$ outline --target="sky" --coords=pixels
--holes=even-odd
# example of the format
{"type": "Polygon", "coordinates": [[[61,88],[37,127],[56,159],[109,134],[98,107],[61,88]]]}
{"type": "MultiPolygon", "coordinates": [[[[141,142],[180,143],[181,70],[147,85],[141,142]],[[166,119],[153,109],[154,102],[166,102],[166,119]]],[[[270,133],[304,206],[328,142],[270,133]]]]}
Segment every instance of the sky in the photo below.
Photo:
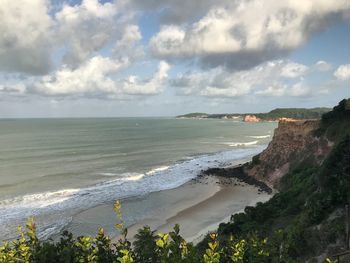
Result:
{"type": "Polygon", "coordinates": [[[0,118],[67,117],[173,116],[191,112],[223,113],[266,112],[278,107],[330,107],[350,95],[350,0],[344,0],[283,0],[102,0],[0,0],[0,118]]]}

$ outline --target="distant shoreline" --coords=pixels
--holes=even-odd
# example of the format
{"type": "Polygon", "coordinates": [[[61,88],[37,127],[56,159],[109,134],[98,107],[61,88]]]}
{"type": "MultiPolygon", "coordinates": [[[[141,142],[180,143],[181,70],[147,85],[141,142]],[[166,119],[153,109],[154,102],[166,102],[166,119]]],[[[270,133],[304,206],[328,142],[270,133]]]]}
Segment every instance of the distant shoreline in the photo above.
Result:
{"type": "Polygon", "coordinates": [[[176,116],[177,119],[216,119],[235,120],[247,122],[276,122],[282,119],[293,119],[297,120],[302,119],[320,119],[323,114],[330,111],[331,108],[320,107],[318,108],[309,108],[311,109],[303,108],[278,108],[266,113],[230,113],[218,114],[196,113],[190,113],[182,115],[176,116]]]}

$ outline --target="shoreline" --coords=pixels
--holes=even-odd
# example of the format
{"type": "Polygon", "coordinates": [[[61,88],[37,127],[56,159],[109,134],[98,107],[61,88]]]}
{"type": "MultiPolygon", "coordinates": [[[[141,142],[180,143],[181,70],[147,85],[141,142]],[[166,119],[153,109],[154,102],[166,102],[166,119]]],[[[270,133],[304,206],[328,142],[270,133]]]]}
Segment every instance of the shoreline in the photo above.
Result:
{"type": "Polygon", "coordinates": [[[269,194],[273,194],[273,189],[267,184],[266,183],[246,174],[247,173],[243,170],[248,164],[248,162],[234,166],[221,168],[210,168],[202,172],[203,173],[199,176],[207,175],[216,176],[226,178],[235,178],[239,181],[249,185],[254,186],[258,188],[260,192],[265,192],[269,194]]]}
{"type": "MultiPolygon", "coordinates": [[[[183,185],[177,188],[150,194],[145,198],[151,201],[167,194],[170,198],[181,197],[177,202],[155,212],[151,215],[132,224],[128,227],[128,238],[132,243],[134,240],[134,236],[140,228],[147,225],[157,232],[170,232],[176,223],[180,225],[180,233],[188,242],[199,243],[205,236],[209,232],[217,230],[219,224],[230,221],[231,215],[238,213],[243,212],[246,206],[253,206],[259,202],[265,202],[273,196],[273,190],[264,183],[241,173],[243,172],[241,163],[234,166],[223,168],[210,168],[202,172],[198,177],[183,185]]],[[[115,241],[121,236],[117,235],[111,239],[115,241]]]]}

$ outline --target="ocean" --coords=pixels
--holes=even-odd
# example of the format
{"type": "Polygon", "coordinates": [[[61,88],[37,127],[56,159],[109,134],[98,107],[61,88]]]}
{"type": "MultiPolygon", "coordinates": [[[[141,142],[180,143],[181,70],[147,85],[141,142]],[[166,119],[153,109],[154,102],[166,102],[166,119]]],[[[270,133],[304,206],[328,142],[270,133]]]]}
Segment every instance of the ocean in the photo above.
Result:
{"type": "MultiPolygon", "coordinates": [[[[178,187],[196,177],[201,171],[211,167],[223,167],[261,152],[271,140],[276,123],[248,123],[229,120],[212,119],[138,118],[90,118],[85,119],[0,119],[0,241],[14,237],[16,226],[23,224],[27,218],[33,216],[38,223],[39,236],[46,239],[69,227],[75,215],[84,211],[101,205],[113,203],[115,199],[140,198],[150,193],[178,187]]],[[[84,222],[82,222],[80,228],[84,228],[84,222]]],[[[138,214],[135,207],[135,215],[143,216],[138,214]]]]}

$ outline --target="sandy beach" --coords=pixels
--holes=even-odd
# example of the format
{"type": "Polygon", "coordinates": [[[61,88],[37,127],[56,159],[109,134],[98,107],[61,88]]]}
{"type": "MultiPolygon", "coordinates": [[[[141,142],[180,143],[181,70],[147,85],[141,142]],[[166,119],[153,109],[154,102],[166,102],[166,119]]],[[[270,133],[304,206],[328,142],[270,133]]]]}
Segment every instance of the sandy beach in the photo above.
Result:
{"type": "MultiPolygon", "coordinates": [[[[146,225],[150,226],[154,230],[161,232],[167,232],[171,230],[175,224],[180,224],[180,234],[188,241],[196,243],[200,241],[208,232],[216,230],[220,223],[229,221],[232,214],[243,211],[245,207],[254,205],[258,202],[266,202],[272,195],[260,191],[257,187],[246,184],[235,179],[212,176],[205,176],[194,180],[178,188],[170,190],[153,193],[147,196],[144,201],[145,203],[154,201],[160,198],[170,200],[172,200],[166,208],[162,207],[154,211],[152,215],[128,227],[128,235],[130,240],[133,241],[133,237],[139,229],[146,225]]],[[[116,235],[115,239],[119,238],[116,235]]]]}
{"type": "MultiPolygon", "coordinates": [[[[140,228],[146,225],[159,232],[167,232],[171,230],[175,224],[180,224],[180,233],[187,241],[191,241],[195,243],[199,242],[208,232],[216,230],[220,223],[229,221],[232,214],[242,212],[246,206],[253,206],[257,203],[267,201],[272,195],[262,190],[262,188],[254,185],[245,183],[240,178],[231,178],[232,171],[223,169],[207,175],[205,170],[202,175],[177,188],[155,192],[142,196],[122,200],[122,211],[125,222],[128,228],[128,237],[131,242],[134,236],[140,228]],[[225,172],[230,177],[225,177],[225,172]]],[[[99,227],[103,227],[115,240],[119,238],[119,234],[115,229],[116,217],[113,211],[112,204],[104,204],[82,212],[75,215],[68,229],[75,234],[94,234],[99,227]]],[[[250,158],[243,160],[237,161],[234,165],[248,161],[250,158]]]]}

